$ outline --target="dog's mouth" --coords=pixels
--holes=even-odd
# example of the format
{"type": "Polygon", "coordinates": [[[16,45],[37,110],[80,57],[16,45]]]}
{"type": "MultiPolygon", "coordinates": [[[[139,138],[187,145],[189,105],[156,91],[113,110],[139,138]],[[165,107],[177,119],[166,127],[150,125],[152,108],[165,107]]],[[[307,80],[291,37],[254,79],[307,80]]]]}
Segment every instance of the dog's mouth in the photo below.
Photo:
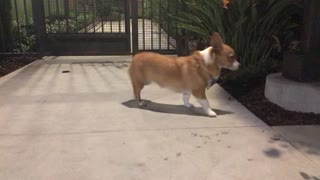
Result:
{"type": "Polygon", "coordinates": [[[230,66],[220,66],[220,68],[223,68],[228,69],[234,71],[239,69],[241,65],[238,61],[236,61],[230,66]]]}

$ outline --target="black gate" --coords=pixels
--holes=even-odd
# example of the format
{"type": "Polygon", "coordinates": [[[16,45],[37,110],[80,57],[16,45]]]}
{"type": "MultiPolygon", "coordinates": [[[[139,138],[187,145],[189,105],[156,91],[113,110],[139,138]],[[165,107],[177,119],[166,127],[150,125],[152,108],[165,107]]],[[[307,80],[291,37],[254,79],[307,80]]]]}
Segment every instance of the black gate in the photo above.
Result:
{"type": "Polygon", "coordinates": [[[126,0],[33,0],[33,9],[35,21],[35,25],[38,32],[40,47],[39,51],[45,55],[90,55],[113,54],[130,54],[130,26],[128,10],[129,9],[129,5],[126,0]]]}
{"type": "Polygon", "coordinates": [[[132,5],[131,10],[132,8],[132,42],[133,52],[146,51],[154,51],[167,54],[173,54],[177,53],[177,38],[178,40],[177,31],[177,27],[175,23],[170,15],[175,15],[178,10],[178,0],[131,0],[132,5]]]}
{"type": "Polygon", "coordinates": [[[177,29],[174,23],[170,19],[169,14],[174,14],[177,10],[177,0],[33,0],[33,11],[36,29],[39,41],[39,52],[45,55],[106,55],[129,54],[136,53],[140,51],[155,51],[165,53],[176,53],[177,46],[176,39],[177,29]]]}

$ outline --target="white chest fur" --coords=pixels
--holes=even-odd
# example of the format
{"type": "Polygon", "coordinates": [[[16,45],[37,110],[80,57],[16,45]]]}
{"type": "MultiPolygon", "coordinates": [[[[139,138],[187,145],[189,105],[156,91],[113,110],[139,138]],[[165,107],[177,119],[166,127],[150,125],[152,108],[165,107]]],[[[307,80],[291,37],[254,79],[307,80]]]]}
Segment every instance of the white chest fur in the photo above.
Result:
{"type": "Polygon", "coordinates": [[[212,47],[209,47],[201,51],[200,52],[201,56],[203,57],[206,65],[208,65],[214,63],[214,61],[215,57],[212,57],[216,55],[215,54],[211,54],[212,50],[211,51],[212,47]]]}

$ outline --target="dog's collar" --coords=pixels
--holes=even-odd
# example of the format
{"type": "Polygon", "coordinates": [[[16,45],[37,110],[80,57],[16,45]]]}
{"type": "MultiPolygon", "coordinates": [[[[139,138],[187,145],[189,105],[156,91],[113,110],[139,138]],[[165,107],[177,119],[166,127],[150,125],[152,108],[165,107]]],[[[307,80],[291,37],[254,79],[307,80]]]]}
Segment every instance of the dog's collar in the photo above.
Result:
{"type": "MultiPolygon", "coordinates": [[[[201,58],[196,58],[196,60],[201,62],[202,63],[203,63],[206,73],[208,73],[208,77],[209,75],[207,82],[207,87],[208,89],[213,86],[213,85],[217,83],[218,79],[219,78],[214,77],[214,76],[207,68],[208,64],[209,65],[206,61],[204,55],[200,52],[205,52],[203,51],[198,51],[194,52],[195,55],[199,55],[201,58]]],[[[207,49],[209,49],[208,47],[207,49]]]]}
{"type": "Polygon", "coordinates": [[[207,81],[207,89],[211,88],[211,87],[217,83],[218,79],[215,78],[211,75],[210,75],[207,81]]]}

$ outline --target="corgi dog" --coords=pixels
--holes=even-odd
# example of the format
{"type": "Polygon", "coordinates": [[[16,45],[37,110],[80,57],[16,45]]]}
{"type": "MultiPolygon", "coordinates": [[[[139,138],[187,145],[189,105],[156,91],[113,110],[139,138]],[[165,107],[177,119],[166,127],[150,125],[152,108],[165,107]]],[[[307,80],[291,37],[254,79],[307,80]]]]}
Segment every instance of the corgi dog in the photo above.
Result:
{"type": "Polygon", "coordinates": [[[183,94],[183,100],[184,106],[189,108],[194,106],[189,101],[191,94],[194,96],[202,107],[207,116],[214,117],[218,115],[210,108],[205,92],[207,88],[211,87],[211,80],[217,80],[219,77],[221,72],[221,68],[226,68],[232,70],[236,70],[240,67],[240,63],[236,59],[234,50],[228,45],[224,43],[220,35],[215,32],[211,37],[211,46],[201,51],[195,51],[192,55],[183,57],[177,57],[167,56],[151,52],[142,52],[135,55],[133,57],[128,70],[130,78],[132,83],[134,95],[138,106],[143,106],[144,102],[141,99],[140,93],[144,86],[153,82],[157,83],[160,87],[168,88],[183,94]]]}

